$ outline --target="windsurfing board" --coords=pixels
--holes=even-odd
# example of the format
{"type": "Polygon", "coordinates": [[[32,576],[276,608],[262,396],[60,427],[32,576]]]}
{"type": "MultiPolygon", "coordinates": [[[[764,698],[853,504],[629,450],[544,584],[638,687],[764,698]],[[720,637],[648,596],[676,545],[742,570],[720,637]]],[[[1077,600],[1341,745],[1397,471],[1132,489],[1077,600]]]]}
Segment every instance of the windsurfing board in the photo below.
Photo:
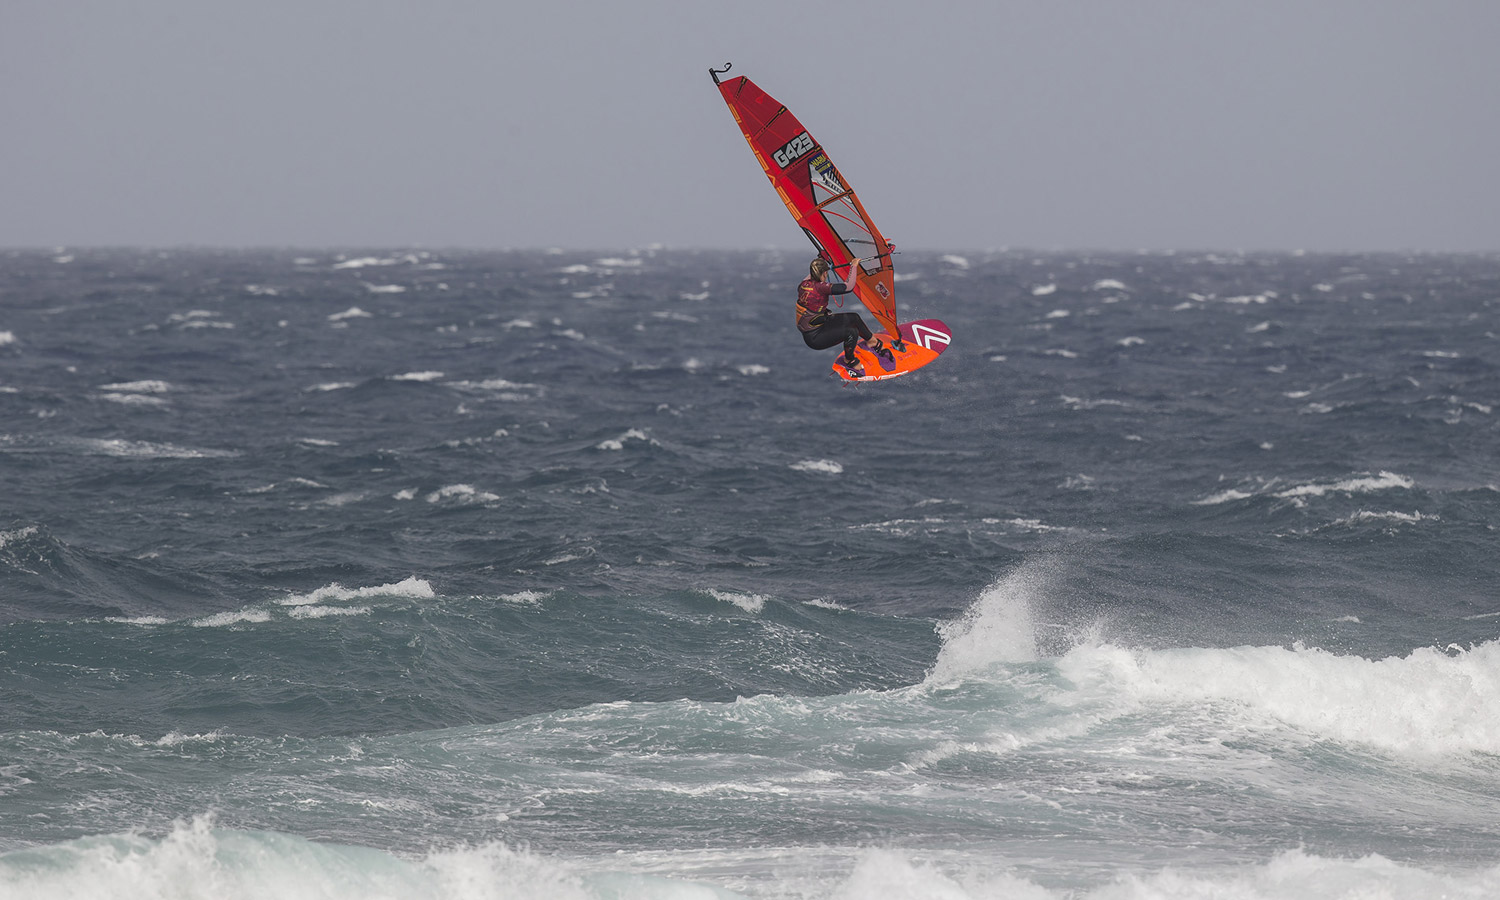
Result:
{"type": "MultiPolygon", "coordinates": [[[[862,346],[855,347],[856,358],[862,363],[865,375],[855,378],[841,363],[843,352],[841,347],[832,365],[832,372],[845,380],[865,382],[891,379],[919,369],[938,358],[951,343],[951,331],[942,321],[935,319],[924,319],[900,324],[899,331],[906,349],[898,351],[892,347],[893,360],[886,361],[862,346]]],[[[885,340],[886,345],[890,348],[890,340],[885,340]]]]}

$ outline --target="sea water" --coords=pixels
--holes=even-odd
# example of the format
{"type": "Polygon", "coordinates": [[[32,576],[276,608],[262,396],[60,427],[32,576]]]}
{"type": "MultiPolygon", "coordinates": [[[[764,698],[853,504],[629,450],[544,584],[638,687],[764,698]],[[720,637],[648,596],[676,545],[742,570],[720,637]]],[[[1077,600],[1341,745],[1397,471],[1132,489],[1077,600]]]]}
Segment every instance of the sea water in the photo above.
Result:
{"type": "Polygon", "coordinates": [[[1474,898],[1500,896],[1500,580],[1497,576],[1500,258],[1494,256],[904,253],[897,259],[903,318],[943,318],[956,338],[940,360],[896,382],[844,386],[794,332],[792,302],[807,254],[648,250],[597,252],[53,250],[0,253],[0,897],[346,898],[1474,898]]]}

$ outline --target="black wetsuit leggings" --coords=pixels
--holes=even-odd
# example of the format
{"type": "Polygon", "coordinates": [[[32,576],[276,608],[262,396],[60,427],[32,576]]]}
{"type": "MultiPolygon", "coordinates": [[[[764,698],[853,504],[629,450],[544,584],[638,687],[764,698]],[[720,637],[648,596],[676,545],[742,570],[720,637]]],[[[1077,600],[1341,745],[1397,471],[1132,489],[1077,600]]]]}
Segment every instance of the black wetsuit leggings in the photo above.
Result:
{"type": "Polygon", "coordinates": [[[839,313],[828,315],[825,321],[816,329],[802,333],[806,345],[811,349],[822,350],[843,342],[845,360],[853,362],[854,358],[854,349],[859,339],[870,340],[872,333],[857,313],[839,313]]]}

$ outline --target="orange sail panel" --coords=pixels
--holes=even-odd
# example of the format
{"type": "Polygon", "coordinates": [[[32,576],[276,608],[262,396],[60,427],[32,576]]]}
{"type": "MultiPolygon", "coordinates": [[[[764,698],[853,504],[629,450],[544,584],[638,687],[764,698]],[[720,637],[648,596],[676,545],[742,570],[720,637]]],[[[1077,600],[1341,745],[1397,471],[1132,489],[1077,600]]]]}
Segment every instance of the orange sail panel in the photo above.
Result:
{"type": "Polygon", "coordinates": [[[853,291],[891,336],[898,334],[892,260],[893,246],[883,238],[854,192],[821,147],[790,111],[744,76],[719,81],[721,71],[711,70],[723,97],[757,159],[793,217],[839,274],[847,278],[851,262],[855,267],[853,291]]]}

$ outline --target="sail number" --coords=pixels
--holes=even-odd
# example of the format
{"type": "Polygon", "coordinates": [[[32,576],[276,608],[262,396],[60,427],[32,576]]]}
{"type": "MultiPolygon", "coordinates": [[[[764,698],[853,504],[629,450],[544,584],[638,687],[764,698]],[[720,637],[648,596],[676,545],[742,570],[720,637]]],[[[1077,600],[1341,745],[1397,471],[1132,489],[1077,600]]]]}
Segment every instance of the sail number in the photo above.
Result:
{"type": "Polygon", "coordinates": [[[784,169],[797,159],[812,150],[815,144],[809,133],[804,131],[773,154],[773,158],[780,167],[784,169]]]}

